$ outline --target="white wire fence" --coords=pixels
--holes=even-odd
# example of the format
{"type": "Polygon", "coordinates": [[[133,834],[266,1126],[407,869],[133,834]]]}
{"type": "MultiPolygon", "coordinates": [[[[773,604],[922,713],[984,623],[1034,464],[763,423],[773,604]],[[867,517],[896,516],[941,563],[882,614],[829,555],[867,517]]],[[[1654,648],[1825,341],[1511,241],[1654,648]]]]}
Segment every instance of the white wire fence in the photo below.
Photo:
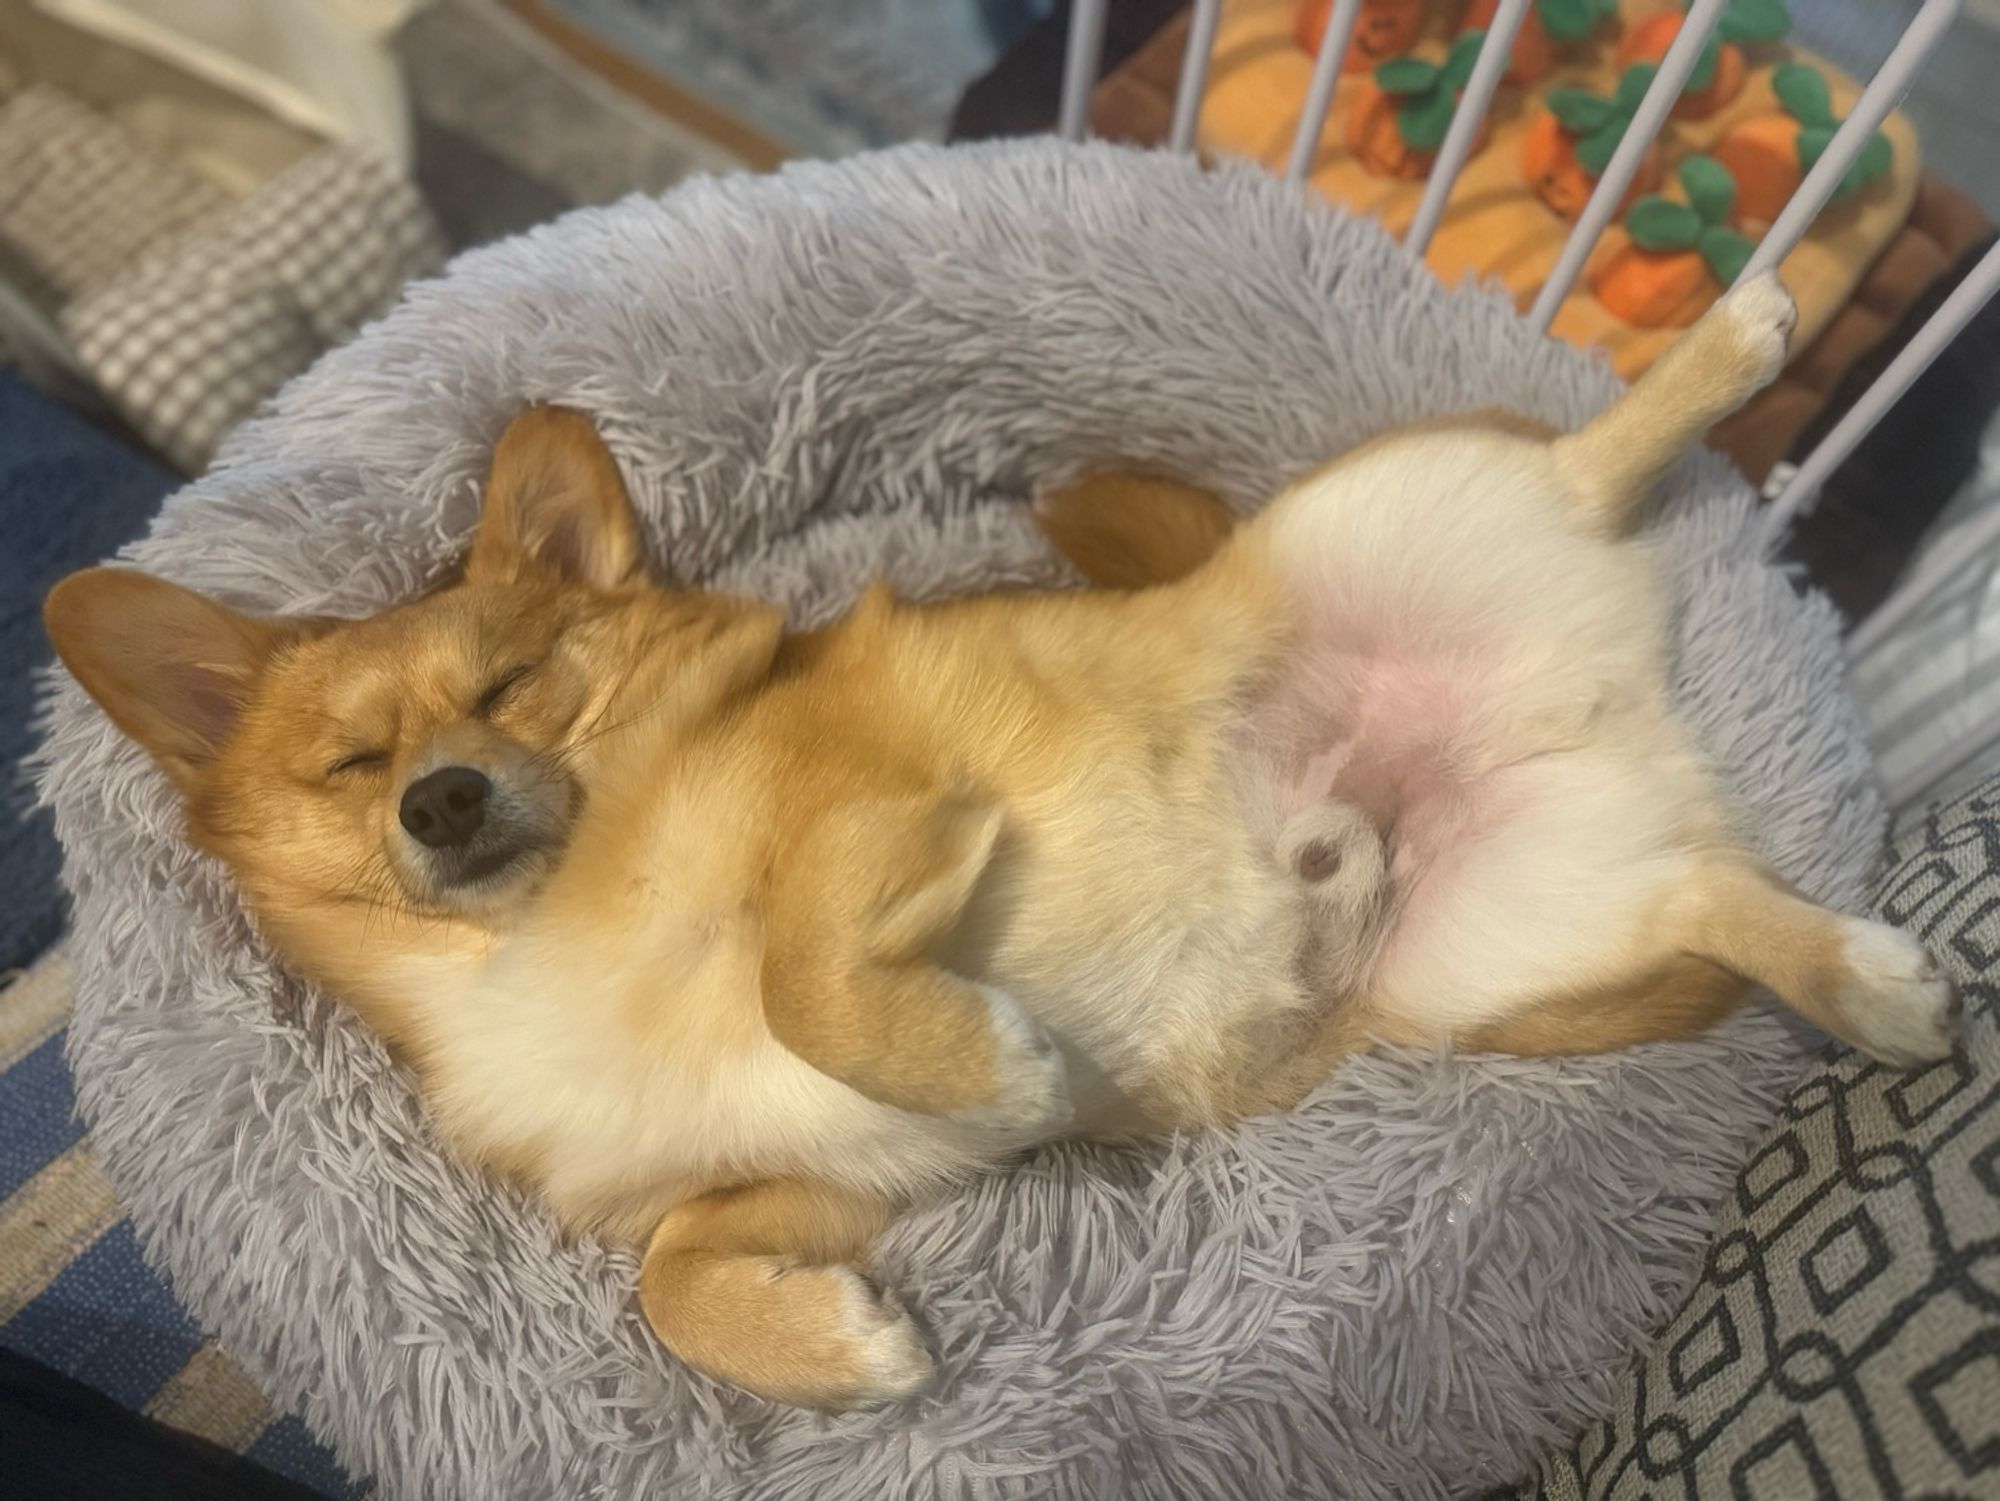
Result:
{"type": "MultiPolygon", "coordinates": [[[[1780,546],[1797,517],[1809,513],[1828,478],[2000,287],[2000,245],[1989,251],[1876,380],[1778,487],[1768,506],[1760,540],[1768,551],[1780,546]]],[[[1738,274],[1745,277],[1780,265],[1802,239],[1882,124],[1905,96],[1917,72],[1957,18],[1963,0],[1925,0],[1738,274]]],[[[1575,284],[1599,238],[1611,223],[1721,19],[1729,0],[1691,0],[1684,21],[1526,315],[1544,333],[1575,284]]],[[[1532,0],[1500,0],[1404,241],[1419,256],[1428,249],[1478,135],[1532,0]]],[[[1303,187],[1320,146],[1362,0],[1334,0],[1288,157],[1285,179],[1303,187]]],[[[1915,571],[1851,637],[1850,651],[1862,652],[1878,642],[1973,562],[1977,546],[2000,539],[2000,506],[1951,554],[1915,571]]],[[[1058,128],[1064,137],[1080,141],[1087,132],[1090,95],[1100,68],[1109,0],[1074,0],[1058,128]]],[[[1188,41],[1173,111],[1169,149],[1192,151],[1222,10],[1222,0],[1194,0],[1188,41]]],[[[1894,798],[1907,801],[2000,738],[2000,710],[1959,735],[1912,784],[1889,789],[1894,798]]]]}

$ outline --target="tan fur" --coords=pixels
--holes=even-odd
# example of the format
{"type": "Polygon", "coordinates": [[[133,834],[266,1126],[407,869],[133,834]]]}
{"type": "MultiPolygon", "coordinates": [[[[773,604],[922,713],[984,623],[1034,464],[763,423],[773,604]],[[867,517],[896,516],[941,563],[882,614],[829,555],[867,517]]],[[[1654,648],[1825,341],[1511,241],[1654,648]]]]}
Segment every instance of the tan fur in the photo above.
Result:
{"type": "Polygon", "coordinates": [[[922,793],[906,797],[864,798],[805,828],[773,858],[770,898],[791,916],[785,929],[769,934],[764,961],[764,1017],[778,1041],[822,1071],[884,1104],[924,1113],[947,1114],[1003,1103],[1005,1096],[987,1004],[973,985],[936,965],[934,949],[955,924],[990,859],[1002,822],[996,805],[922,793]]]}
{"type": "Polygon", "coordinates": [[[517,577],[524,561],[546,568],[553,559],[555,571],[604,589],[625,582],[643,570],[643,549],[636,520],[614,462],[583,415],[561,408],[531,408],[508,426],[495,450],[480,530],[467,566],[470,575],[501,581],[517,577]]]}
{"type": "Polygon", "coordinates": [[[1234,516],[1214,495],[1179,481],[1155,476],[1097,473],[1037,497],[1034,516],[1040,528],[1092,585],[1105,588],[1139,589],[1185,577],[1215,553],[1234,526],[1234,516]]]}
{"type": "MultiPolygon", "coordinates": [[[[1801,901],[1730,842],[1728,817],[1667,693],[1665,619],[1643,550],[1621,545],[1650,478],[1778,366],[1788,303],[1771,283],[1739,290],[1623,401],[1571,438],[1492,414],[1385,435],[1292,487],[1240,528],[1214,498],[1175,482],[1099,477],[1041,500],[1042,524],[1108,592],[906,605],[875,589],[835,626],[788,638],[769,607],[645,581],[636,524],[608,451],[579,416],[530,411],[500,441],[465,578],[418,602],[343,625],[251,620],[164,583],[97,569],[58,586],[47,619],[65,663],[184,791],[191,840],[229,864],[258,923],[288,962],[340,995],[415,1066],[443,1135],[460,1154],[521,1179],[571,1228],[649,1243],[640,1298],[660,1338],[700,1368],[779,1398],[839,1407],[908,1393],[929,1371],[912,1322],[852,1267],[889,1211],[1042,1139],[1206,1126],[1292,1103],[1371,1037],[1556,1053],[1687,1034],[1723,1015],[1754,981],[1880,1056],[1916,1060],[1950,1046],[1945,988],[1909,939],[1801,901]],[[1410,754],[1364,756],[1331,786],[1290,787],[1288,664],[1352,615],[1358,642],[1406,617],[1463,637],[1480,704],[1410,754]],[[483,772],[512,843],[466,878],[399,824],[398,799],[439,766],[483,772]],[[1398,780],[1433,765],[1468,791],[1428,800],[1398,780]],[[1460,837],[1459,806],[1513,811],[1460,837]]],[[[1421,724],[1441,689],[1395,659],[1385,671],[1414,707],[1366,719],[1371,734],[1421,724]]],[[[1325,668],[1377,692],[1368,655],[1325,668]]]]}
{"type": "Polygon", "coordinates": [[[664,1217],[649,1242],[640,1273],[640,1301],[650,1323],[682,1358],[709,1374],[784,1401],[813,1406],[847,1406],[871,1396],[893,1396],[911,1368],[922,1369],[922,1356],[892,1320],[858,1326],[877,1297],[851,1269],[890,1219],[886,1204],[816,1183],[778,1180],[716,1191],[689,1200],[664,1217]]]}
{"type": "MultiPolygon", "coordinates": [[[[1608,536],[1624,536],[1635,526],[1640,505],[1665,472],[1686,453],[1688,432],[1700,434],[1741,405],[1745,391],[1759,389],[1772,378],[1772,343],[1752,336],[1730,319],[1702,319],[1646,370],[1627,397],[1613,405],[1575,434],[1555,440],[1551,452],[1574,487],[1581,514],[1608,536]],[[1678,421],[1658,423],[1654,415],[1664,405],[1672,405],[1678,421]]],[[[1780,360],[1797,312],[1787,311],[1777,348],[1780,360]]]]}
{"type": "Polygon", "coordinates": [[[1710,960],[1693,956],[1646,954],[1633,956],[1629,974],[1586,993],[1549,996],[1496,1022],[1475,1029],[1462,1040],[1471,1050],[1526,1055],[1576,1055],[1612,1051],[1646,1042],[1677,1039],[1695,1035],[1723,1019],[1745,1001],[1753,988],[1748,980],[1710,960]]]}

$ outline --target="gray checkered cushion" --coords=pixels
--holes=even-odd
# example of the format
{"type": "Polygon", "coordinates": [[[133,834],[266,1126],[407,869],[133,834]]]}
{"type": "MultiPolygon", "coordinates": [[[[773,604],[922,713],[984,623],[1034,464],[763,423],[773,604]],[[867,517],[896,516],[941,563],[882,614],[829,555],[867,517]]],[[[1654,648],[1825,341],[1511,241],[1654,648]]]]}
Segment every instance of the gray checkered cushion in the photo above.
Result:
{"type": "Polygon", "coordinates": [[[202,469],[225,434],[320,353],[386,310],[409,280],[435,270],[444,258],[441,236],[414,189],[387,165],[358,150],[331,146],[303,159],[259,189],[216,227],[68,306],[62,320],[79,356],[107,397],[146,440],[188,472],[202,469]]]}
{"type": "Polygon", "coordinates": [[[219,267],[211,275],[196,267],[173,266],[122,284],[114,294],[90,302],[84,315],[67,320],[79,353],[101,389],[152,446],[189,473],[202,468],[221,437],[291,376],[307,367],[322,347],[300,309],[276,285],[260,280],[246,281],[219,267]]]}
{"type": "Polygon", "coordinates": [[[1905,836],[1876,904],[1887,919],[1921,934],[1967,989],[1969,1041],[1960,1054],[1916,1074],[1894,1071],[1842,1051],[1815,1069],[1791,1094],[1781,1118],[1740,1176],[1694,1293],[1622,1385],[1618,1407],[1571,1450],[1548,1459],[1519,1496],[1566,1500],[1655,1497],[1725,1498],[2000,1497],[2000,779],[1937,809],[1905,836]]]}
{"type": "Polygon", "coordinates": [[[0,237],[66,300],[107,284],[144,259],[168,253],[205,225],[223,220],[235,200],[223,188],[142,143],[120,125],[56,88],[35,84],[0,105],[0,237]]]}

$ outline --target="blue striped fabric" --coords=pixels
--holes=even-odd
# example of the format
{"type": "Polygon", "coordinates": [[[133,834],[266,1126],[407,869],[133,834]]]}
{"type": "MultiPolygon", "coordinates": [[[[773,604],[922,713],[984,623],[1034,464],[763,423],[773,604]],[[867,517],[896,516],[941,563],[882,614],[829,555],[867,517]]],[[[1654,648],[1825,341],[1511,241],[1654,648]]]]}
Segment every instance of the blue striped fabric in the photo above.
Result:
{"type": "Polygon", "coordinates": [[[12,1196],[27,1180],[83,1137],[83,1128],[76,1118],[71,1078],[62,1049],[64,1036],[60,1033],[39,1045],[0,1077],[0,1200],[12,1196]]]}
{"type": "Polygon", "coordinates": [[[202,1336],[162,1282],[145,1264],[130,1222],[121,1222],[76,1258],[3,1329],[6,1345],[102,1392],[127,1407],[139,1408],[201,1348],[202,1336]]]}
{"type": "Polygon", "coordinates": [[[315,1489],[341,1501],[359,1501],[367,1492],[367,1486],[350,1480],[331,1452],[317,1441],[299,1418],[287,1416],[272,1424],[245,1452],[248,1459],[283,1477],[315,1489]]]}
{"type": "MultiPolygon", "coordinates": [[[[174,1382],[202,1369],[203,1335],[159,1276],[146,1264],[130,1221],[104,1216],[77,1224],[45,1223],[29,1214],[43,1244],[10,1247],[22,1265],[44,1264],[50,1274],[0,1328],[0,1344],[99,1390],[129,1409],[142,1410],[174,1382]]],[[[76,1111],[60,1030],[28,1048],[0,1076],[0,1218],[51,1178],[102,1183],[73,1150],[85,1139],[76,1111]]],[[[347,1476],[333,1455],[293,1416],[261,1417],[262,1408],[253,1401],[250,1428],[236,1443],[255,1464],[342,1501],[358,1501],[368,1489],[347,1476]]],[[[0,989],[0,1009],[8,1004],[8,992],[0,989]]]]}

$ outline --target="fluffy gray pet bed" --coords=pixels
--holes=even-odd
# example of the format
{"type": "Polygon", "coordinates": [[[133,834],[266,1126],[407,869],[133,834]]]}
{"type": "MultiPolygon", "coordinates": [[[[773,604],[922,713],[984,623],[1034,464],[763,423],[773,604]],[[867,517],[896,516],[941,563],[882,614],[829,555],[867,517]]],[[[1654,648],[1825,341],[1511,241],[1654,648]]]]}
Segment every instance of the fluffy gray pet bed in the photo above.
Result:
{"type": "MultiPolygon", "coordinates": [[[[57,699],[45,773],[76,897],[74,1069],[102,1163],[179,1293],[279,1404],[297,1411],[387,1497],[1202,1498],[1459,1496],[1508,1478],[1606,1402],[1617,1369],[1692,1280],[1714,1204],[1799,1059],[1800,1041],[1769,1012],[1742,1016],[1709,1039],[1572,1063],[1387,1055],[1355,1062],[1296,1113],[1223,1134],[1125,1150],[1051,1149],[899,1223],[880,1248],[879,1271],[921,1310],[942,1357],[936,1392],[904,1408],[834,1418],[771,1406],[689,1374],[657,1349],[630,1296],[636,1264],[627,1251],[561,1243],[536,1211],[442,1158],[406,1081],[362,1028],[286,979],[246,927],[220,871],[182,849],[166,785],[70,685],[57,699]]],[[[1497,295],[1447,292],[1380,233],[1248,169],[1201,173],[1183,159],[1040,142],[956,151],[920,148],[635,199],[472,254],[290,387],[126,557],[249,608],[369,612],[436,579],[468,541],[490,442],[526,401],[563,401],[595,415],[620,459],[665,572],[782,598],[804,623],[837,613],[873,570],[912,596],[1066,580],[1022,508],[1036,483],[1090,464],[1138,464],[1204,480],[1247,507],[1298,471],[1395,421],[1496,402],[1566,424],[1603,404],[1615,382],[1596,362],[1530,333],[1497,295]]],[[[1750,495],[1723,462],[1706,456],[1677,474],[1658,542],[1683,606],[1681,687],[1776,863],[1818,896],[1854,904],[1878,842],[1879,810],[1838,675],[1834,616],[1746,555],[1750,495]]]]}

